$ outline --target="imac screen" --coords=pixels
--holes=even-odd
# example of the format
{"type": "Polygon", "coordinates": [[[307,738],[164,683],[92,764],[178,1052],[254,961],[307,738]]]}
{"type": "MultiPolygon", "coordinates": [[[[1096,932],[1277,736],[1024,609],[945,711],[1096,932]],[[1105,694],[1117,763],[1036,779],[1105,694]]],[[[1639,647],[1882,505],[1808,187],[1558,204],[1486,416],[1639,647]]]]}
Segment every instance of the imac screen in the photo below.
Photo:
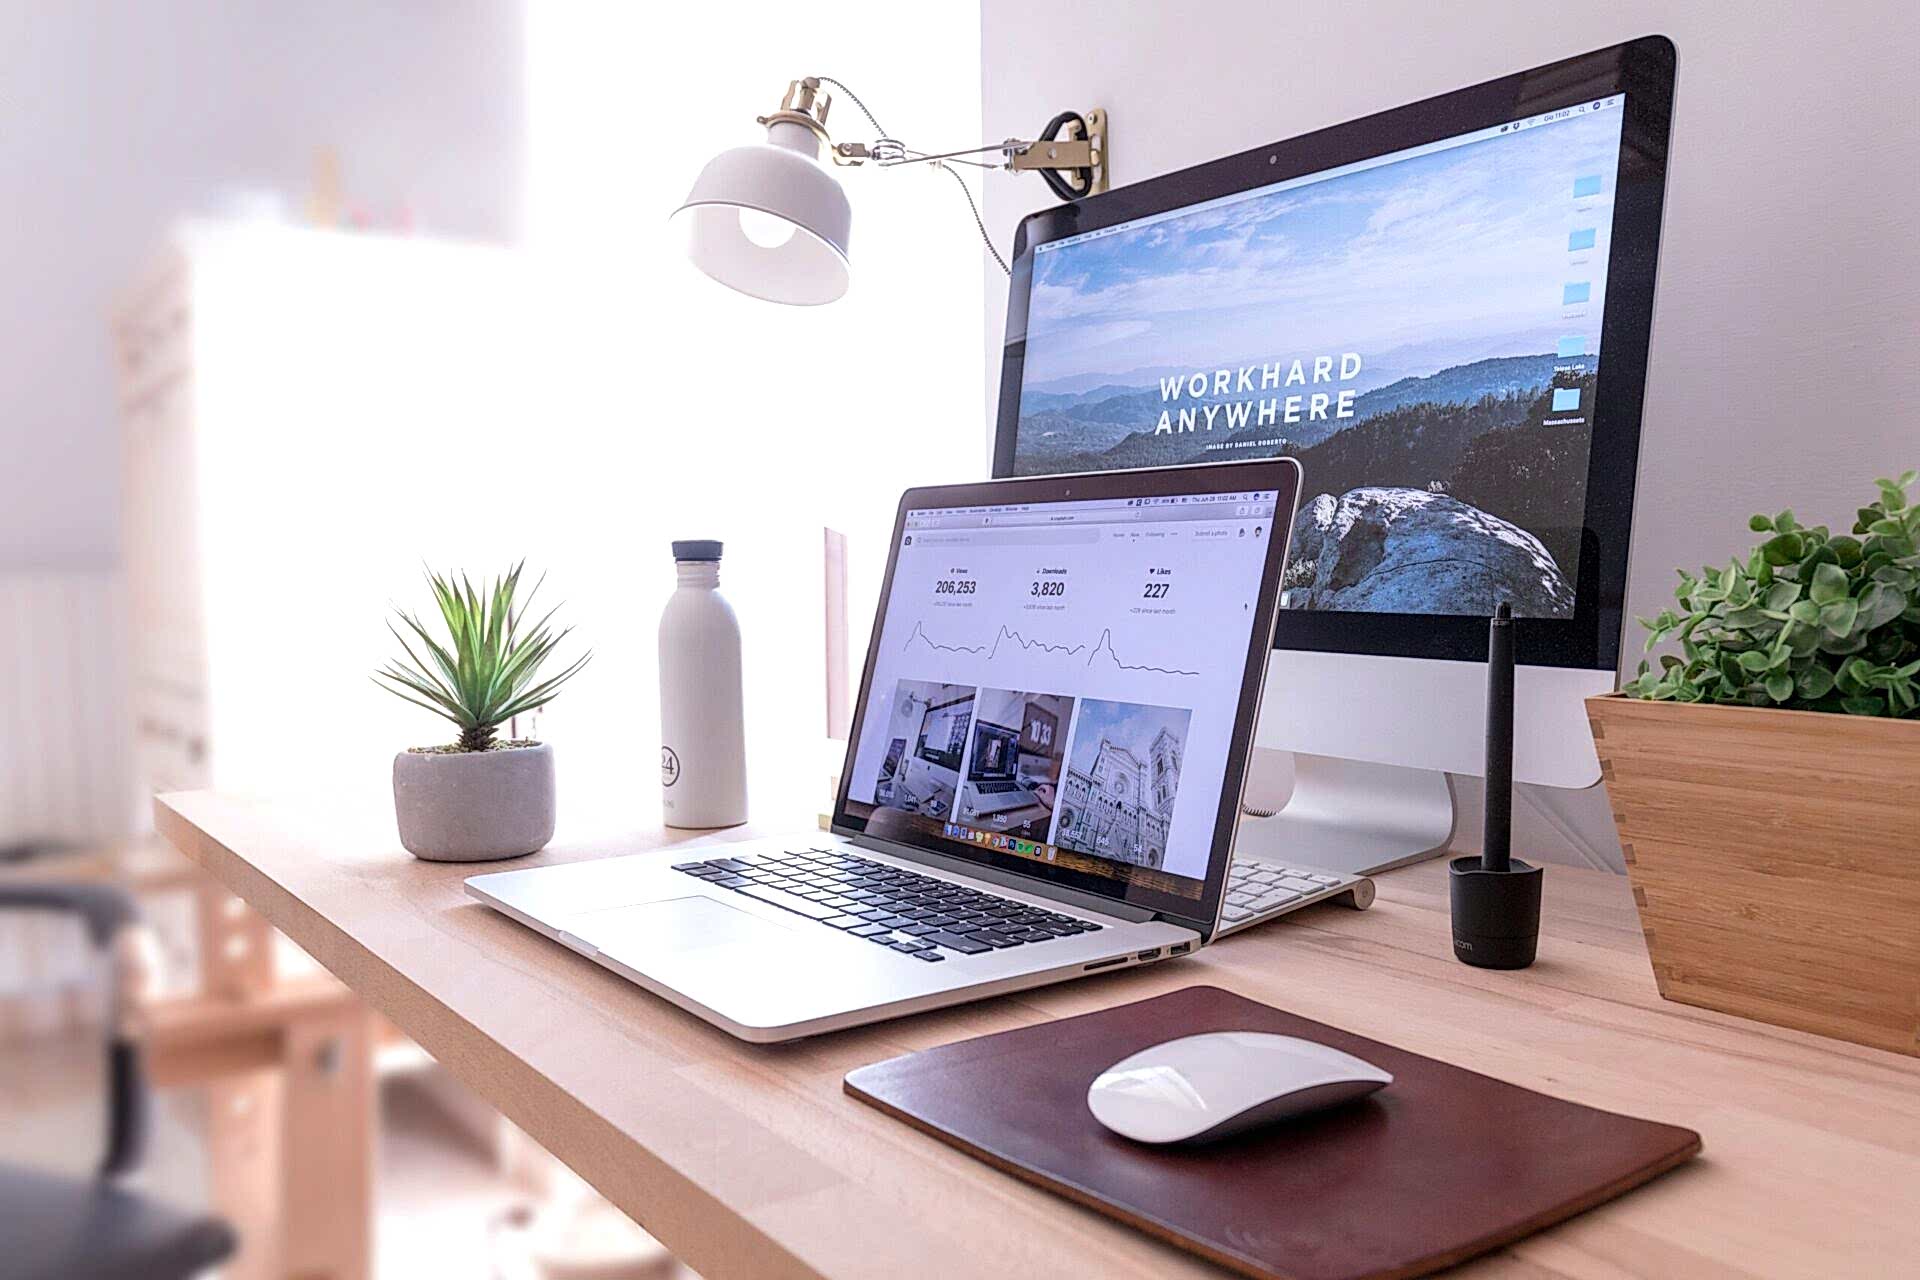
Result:
{"type": "Polygon", "coordinates": [[[1281,603],[1293,610],[1484,615],[1502,598],[1522,617],[1568,619],[1574,612],[1625,95],[1620,94],[1034,246],[1012,473],[1029,475],[1293,455],[1305,473],[1281,603]]]}

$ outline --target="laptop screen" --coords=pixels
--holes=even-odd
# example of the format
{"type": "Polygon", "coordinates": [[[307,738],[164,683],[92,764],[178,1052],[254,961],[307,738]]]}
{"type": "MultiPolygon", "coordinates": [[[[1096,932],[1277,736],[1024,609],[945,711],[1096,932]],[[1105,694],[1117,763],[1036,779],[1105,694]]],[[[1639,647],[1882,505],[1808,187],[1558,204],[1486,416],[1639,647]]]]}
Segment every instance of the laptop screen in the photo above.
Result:
{"type": "Polygon", "coordinates": [[[870,835],[941,851],[1074,873],[1060,878],[1131,900],[1167,896],[1197,904],[1205,890],[1245,688],[1263,578],[1277,531],[1283,539],[1295,494],[1274,489],[1170,493],[987,504],[904,506],[868,669],[840,818],[870,835]]]}

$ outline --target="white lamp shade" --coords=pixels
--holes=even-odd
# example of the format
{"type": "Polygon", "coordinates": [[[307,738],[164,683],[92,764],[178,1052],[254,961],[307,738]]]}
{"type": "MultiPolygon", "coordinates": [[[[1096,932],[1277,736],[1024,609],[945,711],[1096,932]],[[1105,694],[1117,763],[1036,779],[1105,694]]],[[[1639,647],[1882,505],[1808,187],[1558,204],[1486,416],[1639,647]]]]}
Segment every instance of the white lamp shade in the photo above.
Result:
{"type": "Polygon", "coordinates": [[[684,228],[688,256],[703,273],[734,289],[760,299],[796,305],[815,305],[834,301],[846,292],[849,282],[850,205],[838,181],[815,160],[817,143],[808,130],[792,124],[777,124],[769,130],[769,143],[725,150],[705,166],[672,221],[684,228]],[[770,235],[755,223],[772,228],[770,235]]]}

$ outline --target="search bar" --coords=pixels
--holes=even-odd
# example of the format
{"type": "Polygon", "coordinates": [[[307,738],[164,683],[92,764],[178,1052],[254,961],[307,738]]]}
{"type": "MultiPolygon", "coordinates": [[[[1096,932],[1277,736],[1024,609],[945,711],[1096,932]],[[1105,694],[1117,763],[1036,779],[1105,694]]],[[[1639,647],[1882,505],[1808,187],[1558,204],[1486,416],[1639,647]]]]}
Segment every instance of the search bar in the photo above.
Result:
{"type": "Polygon", "coordinates": [[[1044,546],[1090,544],[1100,541],[1101,535],[1099,526],[1036,526],[1007,529],[978,529],[962,531],[912,531],[906,536],[914,545],[931,546],[1044,546]]]}

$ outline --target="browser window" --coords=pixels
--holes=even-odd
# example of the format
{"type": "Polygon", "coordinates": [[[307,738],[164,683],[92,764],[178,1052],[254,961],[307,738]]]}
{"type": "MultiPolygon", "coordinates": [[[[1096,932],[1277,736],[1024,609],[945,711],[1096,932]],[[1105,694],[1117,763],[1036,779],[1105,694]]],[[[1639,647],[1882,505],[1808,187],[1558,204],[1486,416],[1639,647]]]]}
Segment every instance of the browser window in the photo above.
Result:
{"type": "Polygon", "coordinates": [[[1520,618],[1569,620],[1575,613],[1626,102],[1620,93],[1036,245],[1021,344],[1021,379],[1010,471],[1019,476],[1290,456],[1302,463],[1305,482],[1281,604],[1292,611],[1483,616],[1504,598],[1520,618]]]}
{"type": "Polygon", "coordinates": [[[907,510],[904,517],[848,782],[846,811],[872,834],[937,848],[982,849],[1195,899],[1206,877],[1265,558],[1275,527],[1278,492],[1258,491],[907,510]]]}

